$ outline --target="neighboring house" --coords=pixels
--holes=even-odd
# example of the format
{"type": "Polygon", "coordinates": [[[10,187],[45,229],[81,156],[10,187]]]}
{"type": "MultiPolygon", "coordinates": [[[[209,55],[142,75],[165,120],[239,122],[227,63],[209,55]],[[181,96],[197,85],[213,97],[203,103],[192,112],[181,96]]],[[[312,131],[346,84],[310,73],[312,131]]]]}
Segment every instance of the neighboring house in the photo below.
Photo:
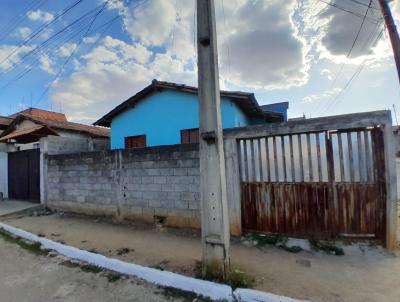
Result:
{"type": "Polygon", "coordinates": [[[54,136],[77,138],[92,138],[109,140],[109,129],[81,124],[77,123],[69,122],[64,114],[55,112],[32,108],[31,108],[15,114],[11,116],[12,121],[0,136],[0,142],[12,144],[16,147],[16,150],[22,150],[38,148],[40,139],[49,135],[54,136]]]}
{"type": "Polygon", "coordinates": [[[5,130],[6,130],[12,121],[13,120],[12,118],[0,116],[0,137],[1,135],[4,131],[5,130]]]}
{"type": "Polygon", "coordinates": [[[19,112],[7,118],[0,118],[0,125],[2,132],[0,136],[0,194],[11,199],[27,200],[37,202],[44,200],[44,186],[47,184],[43,183],[45,167],[45,158],[47,154],[72,153],[90,151],[109,150],[109,129],[81,124],[77,123],[69,122],[64,114],[33,108],[19,112]]]}
{"type": "MultiPolygon", "coordinates": [[[[117,149],[188,143],[198,143],[199,112],[198,89],[194,87],[153,80],[151,84],[121,104],[93,124],[111,128],[111,149],[117,149]]],[[[240,127],[258,124],[285,121],[287,116],[288,103],[283,103],[260,106],[253,93],[221,91],[221,104],[222,128],[240,127]]]]}

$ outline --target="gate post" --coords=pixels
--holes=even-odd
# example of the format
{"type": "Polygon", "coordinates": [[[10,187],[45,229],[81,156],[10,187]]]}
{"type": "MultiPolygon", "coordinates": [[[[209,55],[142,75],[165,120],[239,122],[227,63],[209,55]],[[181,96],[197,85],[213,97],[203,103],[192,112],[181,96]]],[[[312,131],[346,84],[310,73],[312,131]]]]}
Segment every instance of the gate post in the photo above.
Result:
{"type": "Polygon", "coordinates": [[[235,138],[224,139],[225,159],[226,180],[227,190],[227,199],[229,215],[230,227],[230,231],[232,235],[236,236],[240,236],[242,232],[241,205],[241,185],[240,178],[239,155],[237,141],[235,138]]]}
{"type": "Polygon", "coordinates": [[[388,111],[386,120],[383,125],[384,127],[384,133],[383,137],[384,141],[385,171],[386,199],[386,230],[385,247],[389,250],[396,250],[397,236],[398,210],[397,207],[398,202],[397,195],[397,185],[396,164],[394,143],[394,136],[392,126],[391,112],[388,111]]]}

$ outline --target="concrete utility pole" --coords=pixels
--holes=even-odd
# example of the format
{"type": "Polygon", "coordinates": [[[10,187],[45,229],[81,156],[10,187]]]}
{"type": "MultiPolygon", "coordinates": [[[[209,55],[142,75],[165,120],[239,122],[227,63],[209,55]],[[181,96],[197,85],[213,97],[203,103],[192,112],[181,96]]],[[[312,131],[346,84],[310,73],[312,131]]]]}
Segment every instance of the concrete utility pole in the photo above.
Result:
{"type": "Polygon", "coordinates": [[[392,46],[393,49],[394,57],[396,64],[399,81],[400,81],[400,40],[398,32],[396,28],[396,26],[388,4],[389,0],[378,0],[385,22],[386,27],[387,27],[392,46]]]}
{"type": "Polygon", "coordinates": [[[219,276],[225,278],[229,269],[229,242],[230,238],[225,171],[225,164],[221,120],[219,79],[217,45],[215,13],[214,0],[197,0],[198,70],[200,138],[200,182],[201,204],[203,263],[203,276],[219,276]]]}

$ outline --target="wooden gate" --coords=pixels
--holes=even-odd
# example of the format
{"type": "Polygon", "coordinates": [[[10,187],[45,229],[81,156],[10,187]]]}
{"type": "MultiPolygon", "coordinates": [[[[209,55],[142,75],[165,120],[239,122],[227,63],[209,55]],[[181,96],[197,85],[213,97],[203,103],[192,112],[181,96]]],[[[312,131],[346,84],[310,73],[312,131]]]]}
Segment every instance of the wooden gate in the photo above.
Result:
{"type": "Polygon", "coordinates": [[[242,227],[244,231],[261,232],[311,238],[355,237],[385,239],[386,198],[385,165],[383,127],[376,125],[372,127],[352,129],[312,131],[265,136],[238,140],[238,147],[241,182],[241,201],[242,227]]]}
{"type": "Polygon", "coordinates": [[[34,149],[32,150],[21,151],[10,153],[8,155],[8,179],[9,199],[24,200],[34,202],[40,202],[40,149],[34,149]]]}

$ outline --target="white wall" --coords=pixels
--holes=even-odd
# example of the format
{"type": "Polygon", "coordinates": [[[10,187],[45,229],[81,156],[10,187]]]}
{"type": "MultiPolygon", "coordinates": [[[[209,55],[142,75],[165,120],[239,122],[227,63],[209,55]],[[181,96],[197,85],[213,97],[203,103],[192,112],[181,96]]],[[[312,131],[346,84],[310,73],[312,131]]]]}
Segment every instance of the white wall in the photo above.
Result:
{"type": "Polygon", "coordinates": [[[2,192],[4,198],[8,198],[8,158],[7,149],[5,144],[0,144],[0,192],[2,192]]]}

